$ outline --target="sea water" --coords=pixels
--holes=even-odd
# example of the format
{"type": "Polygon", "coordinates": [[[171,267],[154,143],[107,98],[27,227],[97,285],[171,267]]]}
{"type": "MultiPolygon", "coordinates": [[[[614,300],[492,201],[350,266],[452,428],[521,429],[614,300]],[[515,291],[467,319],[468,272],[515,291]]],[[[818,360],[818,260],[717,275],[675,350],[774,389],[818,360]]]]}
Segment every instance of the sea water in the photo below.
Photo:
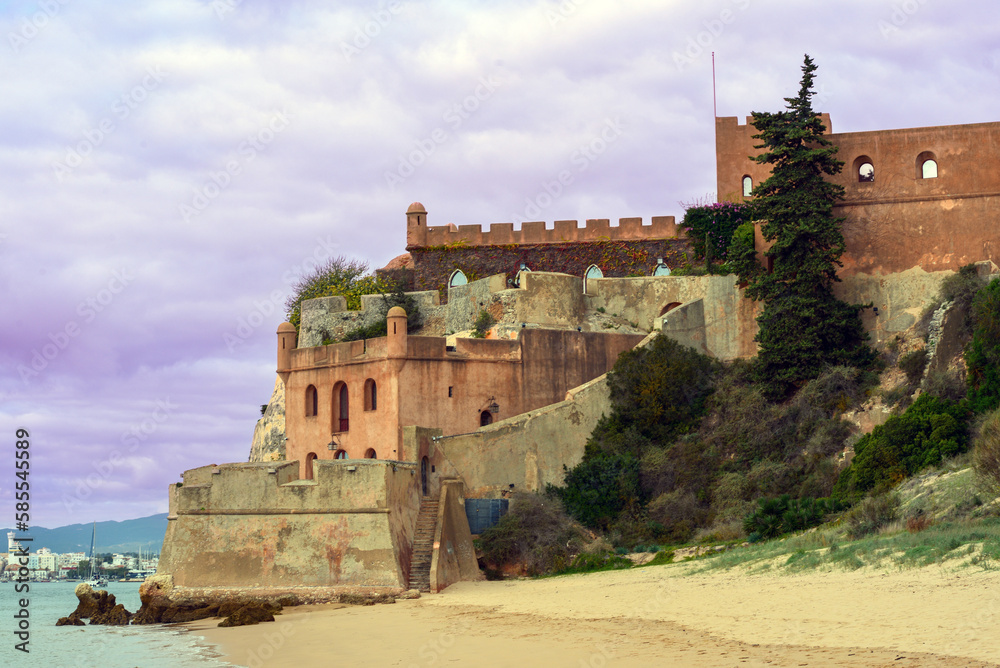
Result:
{"type": "MultiPolygon", "coordinates": [[[[17,594],[14,582],[0,583],[0,666],[44,666],[48,668],[160,668],[221,667],[233,665],[221,660],[213,649],[203,644],[203,639],[178,627],[168,625],[114,626],[55,626],[56,621],[76,609],[78,601],[74,593],[77,582],[28,583],[31,591],[17,594]],[[30,640],[27,654],[16,649],[18,621],[14,616],[20,609],[18,601],[23,598],[29,601],[30,640]]],[[[111,582],[104,588],[131,612],[136,612],[140,606],[138,590],[140,583],[111,582]]]]}

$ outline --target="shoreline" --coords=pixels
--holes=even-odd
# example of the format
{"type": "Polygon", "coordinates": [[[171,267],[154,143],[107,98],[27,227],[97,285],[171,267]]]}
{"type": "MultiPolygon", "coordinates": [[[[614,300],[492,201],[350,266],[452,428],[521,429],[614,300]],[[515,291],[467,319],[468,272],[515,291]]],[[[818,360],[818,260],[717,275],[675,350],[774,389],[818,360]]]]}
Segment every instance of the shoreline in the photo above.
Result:
{"type": "Polygon", "coordinates": [[[273,623],[222,629],[213,618],[181,625],[218,648],[224,660],[243,666],[326,666],[331,660],[351,666],[431,666],[451,663],[500,666],[638,666],[655,664],[680,666],[783,665],[854,666],[995,666],[1000,659],[1000,636],[994,632],[1000,617],[1000,573],[956,571],[933,567],[903,571],[817,571],[797,575],[749,574],[736,570],[705,575],[685,575],[687,564],[526,580],[458,583],[441,592],[389,605],[359,606],[320,604],[287,608],[273,623]]]}

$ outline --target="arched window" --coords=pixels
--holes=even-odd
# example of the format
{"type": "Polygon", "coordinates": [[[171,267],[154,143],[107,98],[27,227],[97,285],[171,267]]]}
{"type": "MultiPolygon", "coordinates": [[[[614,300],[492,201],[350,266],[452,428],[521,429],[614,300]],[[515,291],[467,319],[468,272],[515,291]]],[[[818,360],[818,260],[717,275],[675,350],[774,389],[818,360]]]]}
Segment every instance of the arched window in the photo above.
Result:
{"type": "Polygon", "coordinates": [[[753,183],[753,179],[748,175],[744,175],[742,180],[743,196],[745,197],[749,197],[752,195],[753,183]]]}
{"type": "Polygon", "coordinates": [[[669,276],[671,273],[670,267],[663,262],[662,258],[658,258],[658,262],[656,268],[654,269],[653,276],[669,276]]]}
{"type": "Polygon", "coordinates": [[[451,275],[449,279],[448,288],[468,284],[468,280],[466,276],[463,271],[456,269],[451,275]]]}
{"type": "Polygon", "coordinates": [[[481,412],[480,419],[480,426],[487,426],[493,422],[493,415],[488,409],[481,412]]]}
{"type": "Polygon", "coordinates": [[[311,452],[306,455],[305,464],[304,479],[311,480],[314,476],[313,462],[317,457],[316,453],[311,452]]]}
{"type": "Polygon", "coordinates": [[[377,387],[375,381],[369,378],[365,381],[364,392],[364,411],[372,411],[377,410],[377,387]]]}
{"type": "Polygon", "coordinates": [[[584,294],[588,293],[588,282],[592,279],[604,278],[603,271],[598,266],[592,264],[587,269],[584,275],[584,294]]]}
{"type": "Polygon", "coordinates": [[[341,449],[336,451],[334,455],[334,459],[340,460],[345,459],[347,459],[347,454],[345,450],[341,449]]]}
{"type": "Polygon", "coordinates": [[[315,417],[318,413],[318,393],[316,387],[310,384],[306,389],[305,398],[305,413],[306,417],[315,417]]]}
{"type": "Polygon", "coordinates": [[[345,432],[349,430],[349,401],[348,390],[346,384],[342,382],[338,382],[333,388],[332,407],[332,431],[337,432],[345,432]]]}
{"type": "Polygon", "coordinates": [[[854,162],[854,169],[857,176],[858,182],[874,182],[875,178],[875,170],[872,159],[865,155],[858,157],[854,162]]]}
{"type": "Polygon", "coordinates": [[[377,459],[376,451],[372,448],[368,448],[365,453],[364,458],[369,459],[377,459]]]}
{"type": "Polygon", "coordinates": [[[935,154],[930,151],[924,151],[917,156],[918,178],[922,179],[937,178],[938,174],[938,167],[935,154]]]}

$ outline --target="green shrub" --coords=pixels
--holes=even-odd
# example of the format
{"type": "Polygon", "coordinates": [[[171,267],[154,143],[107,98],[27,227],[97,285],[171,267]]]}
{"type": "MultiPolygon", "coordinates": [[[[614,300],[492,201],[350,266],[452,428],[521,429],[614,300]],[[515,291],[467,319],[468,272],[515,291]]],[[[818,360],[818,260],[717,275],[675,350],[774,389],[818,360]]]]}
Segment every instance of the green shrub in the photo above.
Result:
{"type": "Polygon", "coordinates": [[[558,571],[559,574],[579,573],[612,570],[628,569],[633,567],[633,563],[629,559],[614,553],[580,553],[574,557],[566,567],[558,571]]]}
{"type": "Polygon", "coordinates": [[[741,277],[745,281],[758,274],[762,269],[756,258],[755,239],[755,231],[754,224],[748,221],[740,225],[735,231],[726,254],[726,265],[727,273],[733,273],[741,277]]]}
{"type": "Polygon", "coordinates": [[[663,335],[654,338],[649,345],[622,353],[607,377],[612,409],[604,434],[620,432],[632,427],[640,435],[655,442],[667,444],[676,436],[693,430],[704,411],[706,399],[711,392],[713,380],[720,367],[714,360],[663,335]]]}
{"type": "Polygon", "coordinates": [[[669,564],[673,562],[675,552],[672,550],[658,550],[652,560],[643,565],[649,566],[669,564]]]}
{"type": "Polygon", "coordinates": [[[648,506],[649,517],[663,526],[661,537],[669,543],[681,543],[689,541],[693,535],[696,528],[707,523],[711,517],[710,509],[707,504],[699,501],[695,493],[687,489],[677,489],[660,495],[651,501],[648,506]]]}
{"type": "Polygon", "coordinates": [[[899,360],[898,366],[906,375],[908,383],[912,386],[916,386],[920,382],[927,364],[928,354],[926,348],[922,348],[903,355],[899,360]]]}
{"type": "Polygon", "coordinates": [[[737,229],[751,218],[751,205],[744,203],[721,202],[704,205],[689,206],[681,223],[698,258],[705,258],[707,253],[710,259],[722,261],[727,260],[727,253],[737,229]]]}
{"type": "Polygon", "coordinates": [[[944,459],[965,451],[968,445],[967,424],[969,413],[964,404],[923,394],[901,415],[892,417],[856,442],[854,460],[841,474],[834,488],[834,495],[843,499],[856,497],[867,491],[885,491],[925,467],[938,464],[944,459]]]}
{"type": "Polygon", "coordinates": [[[367,274],[368,264],[357,260],[350,260],[342,255],[329,260],[293,285],[292,294],[286,302],[287,316],[289,322],[298,328],[300,324],[300,308],[303,301],[310,299],[332,296],[344,296],[349,310],[357,310],[361,308],[361,295],[390,292],[396,287],[373,275],[367,274]]]}
{"type": "Polygon", "coordinates": [[[830,514],[843,510],[846,506],[834,499],[814,498],[793,499],[787,494],[776,498],[760,499],[758,508],[744,518],[744,529],[751,542],[771,539],[786,533],[804,530],[823,523],[830,514]]]}
{"type": "Polygon", "coordinates": [[[971,406],[977,412],[990,411],[1000,406],[1000,279],[993,279],[988,285],[977,293],[972,301],[970,312],[973,329],[972,340],[965,350],[965,359],[968,372],[968,394],[971,406]]]}
{"type": "Polygon", "coordinates": [[[643,502],[640,486],[639,460],[630,454],[612,454],[600,452],[586,458],[572,469],[565,468],[564,486],[558,487],[548,484],[546,490],[547,495],[560,499],[568,513],[583,524],[593,528],[604,529],[624,511],[638,512],[643,502]]]}
{"type": "Polygon", "coordinates": [[[969,264],[962,267],[954,274],[944,279],[940,287],[940,299],[945,302],[953,302],[953,307],[967,309],[972,303],[977,293],[987,282],[978,275],[976,264],[969,264]]]}
{"type": "Polygon", "coordinates": [[[485,338],[490,328],[495,324],[495,320],[493,317],[487,310],[483,309],[479,313],[474,323],[472,333],[472,338],[485,338]]]}
{"type": "Polygon", "coordinates": [[[898,497],[893,494],[885,494],[878,496],[865,498],[850,511],[846,514],[845,519],[848,534],[853,540],[876,532],[898,519],[898,512],[900,503],[898,497]]]}

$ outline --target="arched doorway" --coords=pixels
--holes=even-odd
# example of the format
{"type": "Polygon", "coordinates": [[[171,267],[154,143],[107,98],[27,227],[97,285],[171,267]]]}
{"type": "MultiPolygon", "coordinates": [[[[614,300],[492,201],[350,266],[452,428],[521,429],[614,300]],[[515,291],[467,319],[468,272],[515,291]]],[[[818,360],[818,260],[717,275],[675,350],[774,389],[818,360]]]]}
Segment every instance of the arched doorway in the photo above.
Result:
{"type": "Polygon", "coordinates": [[[376,451],[372,448],[368,448],[366,452],[365,453],[364,458],[369,459],[377,459],[376,451]]]}
{"type": "Polygon", "coordinates": [[[313,462],[317,457],[316,453],[311,452],[306,455],[304,470],[304,479],[309,480],[314,478],[313,462]]]}
{"type": "Polygon", "coordinates": [[[342,382],[338,382],[333,389],[332,397],[333,401],[332,422],[332,431],[336,433],[349,431],[349,397],[347,385],[342,382]]]}
{"type": "Polygon", "coordinates": [[[488,409],[481,412],[480,419],[480,426],[487,426],[493,422],[493,416],[489,409],[488,409]]]}
{"type": "Polygon", "coordinates": [[[334,459],[347,459],[347,454],[345,450],[341,449],[336,451],[334,455],[334,459]]]}
{"type": "Polygon", "coordinates": [[[425,455],[421,460],[420,470],[422,495],[425,496],[429,496],[428,467],[428,459],[425,455]]]}

